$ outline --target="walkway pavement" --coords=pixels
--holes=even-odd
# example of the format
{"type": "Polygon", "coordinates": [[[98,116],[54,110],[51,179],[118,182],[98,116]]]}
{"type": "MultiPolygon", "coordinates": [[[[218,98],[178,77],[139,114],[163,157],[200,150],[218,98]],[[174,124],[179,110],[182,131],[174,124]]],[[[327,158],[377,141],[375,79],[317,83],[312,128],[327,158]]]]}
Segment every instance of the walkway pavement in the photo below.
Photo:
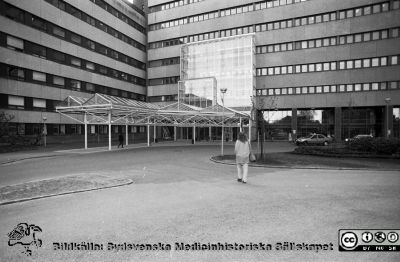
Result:
{"type": "MultiPolygon", "coordinates": [[[[86,150],[79,145],[50,145],[47,147],[39,147],[34,150],[29,150],[6,153],[0,154],[0,165],[6,164],[14,162],[28,159],[41,158],[53,157],[68,154],[88,154],[92,153],[105,152],[109,151],[108,146],[90,147],[86,150]],[[77,148],[70,148],[75,146],[77,148]]],[[[166,141],[158,143],[151,143],[150,147],[180,146],[188,146],[192,145],[190,140],[179,140],[177,141],[166,141]]],[[[124,148],[119,148],[115,145],[113,145],[111,151],[118,151],[130,149],[141,148],[148,148],[147,143],[139,143],[135,144],[124,145],[124,148]]],[[[202,145],[219,144],[219,142],[205,142],[201,141],[196,143],[196,145],[202,145]]],[[[225,145],[232,145],[234,142],[229,142],[225,145]]]]}
{"type": "MultiPolygon", "coordinates": [[[[236,167],[209,162],[210,156],[219,154],[220,146],[207,145],[171,147],[164,146],[88,154],[66,154],[60,157],[38,159],[0,166],[2,182],[9,185],[29,181],[69,176],[86,176],[98,172],[114,178],[129,178],[134,182],[127,186],[40,199],[32,201],[0,206],[0,256],[0,261],[174,261],[350,261],[354,262],[375,261],[400,261],[398,252],[338,252],[338,229],[366,229],[399,228],[400,200],[400,177],[398,171],[312,170],[262,168],[250,167],[248,184],[236,183],[236,167]],[[272,250],[232,251],[139,251],[135,250],[107,251],[109,242],[116,244],[141,244],[168,243],[175,247],[175,243],[193,244],[222,243],[263,243],[272,245],[272,250]],[[7,234],[21,221],[41,227],[42,231],[35,236],[43,241],[41,248],[34,248],[32,258],[22,254],[23,246],[8,246],[7,234]],[[320,251],[304,250],[276,250],[275,245],[282,242],[333,245],[333,250],[320,251]],[[54,250],[54,243],[78,243],[87,242],[104,244],[104,251],[64,250],[54,250]]],[[[291,144],[268,143],[268,150],[278,150],[291,144]]],[[[226,154],[232,154],[234,147],[230,143],[225,149],[226,154]]]]}

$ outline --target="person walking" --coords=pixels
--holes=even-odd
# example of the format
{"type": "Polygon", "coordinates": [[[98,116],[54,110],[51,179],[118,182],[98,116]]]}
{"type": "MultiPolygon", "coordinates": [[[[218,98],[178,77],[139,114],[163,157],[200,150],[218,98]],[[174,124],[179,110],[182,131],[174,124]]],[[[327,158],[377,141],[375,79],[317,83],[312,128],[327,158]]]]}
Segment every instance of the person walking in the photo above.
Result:
{"type": "Polygon", "coordinates": [[[242,131],[238,134],[238,138],[235,144],[236,166],[237,164],[238,177],[237,181],[240,182],[245,183],[247,182],[248,168],[250,149],[250,145],[247,138],[246,133],[245,135],[242,131]]]}
{"type": "Polygon", "coordinates": [[[123,149],[123,139],[124,141],[123,136],[121,132],[118,137],[119,140],[118,149],[120,145],[121,145],[123,149]]]}

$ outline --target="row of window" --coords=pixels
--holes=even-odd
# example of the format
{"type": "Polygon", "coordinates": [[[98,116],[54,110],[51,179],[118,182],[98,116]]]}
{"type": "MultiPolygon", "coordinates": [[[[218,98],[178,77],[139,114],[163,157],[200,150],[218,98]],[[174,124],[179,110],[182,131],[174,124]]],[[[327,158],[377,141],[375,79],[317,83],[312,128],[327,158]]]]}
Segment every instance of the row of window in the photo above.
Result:
{"type": "Polygon", "coordinates": [[[329,22],[338,20],[349,19],[355,17],[365,16],[393,10],[400,8],[400,1],[397,0],[392,2],[392,6],[390,9],[390,2],[388,1],[370,5],[348,9],[331,12],[328,13],[309,16],[295,18],[259,24],[254,27],[256,32],[276,30],[288,28],[293,27],[304,26],[313,24],[329,22]]]}
{"type": "Polygon", "coordinates": [[[149,25],[149,31],[159,30],[162,29],[181,25],[190,23],[194,23],[217,18],[222,17],[244,13],[251,12],[267,8],[271,8],[286,5],[308,1],[310,0],[271,0],[269,1],[265,1],[254,3],[249,4],[241,6],[237,6],[225,9],[213,11],[213,12],[204,13],[192,16],[182,18],[149,25]]]}
{"type": "MultiPolygon", "coordinates": [[[[258,46],[256,48],[256,54],[271,53],[314,48],[342,45],[349,44],[372,41],[381,40],[391,38],[398,38],[399,36],[400,28],[396,27],[396,28],[387,29],[367,32],[362,32],[353,34],[321,38],[306,40],[291,42],[280,43],[268,45],[258,46]]],[[[148,67],[154,67],[171,65],[180,63],[179,57],[174,57],[163,59],[150,61],[148,67]]],[[[214,34],[209,34],[208,37],[211,35],[214,36],[214,34]]]]}
{"type": "Polygon", "coordinates": [[[4,94],[0,94],[0,107],[2,108],[15,109],[24,109],[34,111],[55,111],[55,107],[57,106],[60,101],[39,98],[27,97],[17,96],[4,94]]]}
{"type": "Polygon", "coordinates": [[[153,67],[166,66],[170,65],[179,64],[180,62],[180,57],[171,57],[173,58],[169,58],[157,60],[149,61],[148,67],[153,67]]]}
{"type": "Polygon", "coordinates": [[[24,40],[0,32],[0,46],[4,46],[10,49],[39,57],[45,59],[53,61],[95,73],[108,76],[113,78],[143,86],[147,85],[146,84],[146,80],[142,78],[120,71],[95,63],[64,53],[24,40]]]}
{"type": "Polygon", "coordinates": [[[164,95],[160,96],[154,96],[148,97],[148,102],[165,102],[178,101],[178,96],[176,95],[164,95]]]}
{"type": "Polygon", "coordinates": [[[399,32],[400,28],[396,28],[388,29],[366,32],[337,36],[298,41],[259,46],[256,47],[256,53],[258,54],[280,52],[290,51],[295,50],[315,48],[331,46],[341,45],[372,41],[399,37],[399,32]]]}
{"type": "MultiPolygon", "coordinates": [[[[143,33],[146,33],[146,29],[142,26],[133,20],[117,10],[103,0],[89,0],[99,6],[119,19],[133,27],[139,31],[143,33]]],[[[145,16],[145,13],[140,9],[134,5],[133,4],[129,6],[133,7],[138,13],[139,13],[143,16],[145,16]]],[[[136,17],[140,20],[144,19],[133,12],[129,13],[136,17]]]]}
{"type": "Polygon", "coordinates": [[[127,98],[136,100],[145,101],[147,96],[139,94],[109,87],[95,84],[78,80],[50,74],[38,71],[36,71],[19,67],[0,63],[0,77],[12,79],[20,81],[29,82],[49,86],[66,89],[85,92],[92,93],[99,93],[127,98]]]}
{"type": "Polygon", "coordinates": [[[129,44],[136,48],[141,49],[139,50],[145,51],[145,45],[142,44],[122,33],[107,25],[101,21],[88,15],[62,0],[44,0],[47,2],[60,9],[91,25],[129,44]]]}
{"type": "Polygon", "coordinates": [[[285,20],[266,23],[222,30],[204,33],[195,35],[185,36],[178,38],[149,43],[149,49],[154,49],[183,44],[222,37],[234,36],[236,35],[272,30],[282,29],[297,26],[301,26],[315,23],[319,23],[333,21],[340,19],[345,19],[360,15],[368,15],[386,11],[398,9],[400,8],[400,0],[392,1],[392,5],[389,9],[389,1],[377,4],[343,10],[322,14],[298,18],[294,18],[285,20]],[[350,16],[352,12],[353,16],[350,16]]]}
{"type": "Polygon", "coordinates": [[[352,92],[370,91],[389,90],[393,90],[400,89],[400,81],[390,81],[386,82],[361,83],[351,84],[327,85],[313,86],[291,87],[276,88],[262,89],[256,89],[256,96],[271,96],[284,95],[307,94],[335,93],[352,92]]]}
{"type": "Polygon", "coordinates": [[[399,59],[400,55],[394,55],[392,56],[388,56],[369,58],[364,58],[349,60],[336,61],[317,63],[290,65],[280,66],[261,68],[257,68],[256,73],[257,76],[269,76],[291,74],[305,73],[316,72],[328,71],[345,70],[366,68],[375,67],[394,66],[399,64],[399,59]]]}
{"type": "MultiPolygon", "coordinates": [[[[44,127],[43,123],[9,123],[7,133],[11,135],[22,135],[20,136],[28,135],[37,135],[42,133],[44,127]]],[[[84,135],[84,125],[78,124],[58,124],[46,123],[47,136],[60,135],[72,135],[77,134],[84,135]]],[[[108,125],[88,125],[88,135],[101,134],[108,135],[108,125]]],[[[146,126],[128,126],[128,134],[137,133],[146,133],[146,126]]],[[[125,133],[125,126],[121,126],[113,125],[111,129],[112,134],[118,134],[125,133]]],[[[135,136],[135,140],[137,139],[135,136]]]]}
{"type": "Polygon", "coordinates": [[[180,77],[178,76],[171,76],[173,77],[168,77],[152,79],[149,79],[149,86],[163,85],[172,84],[177,84],[180,79],[180,77]]]}
{"type": "Polygon", "coordinates": [[[177,1],[173,1],[171,2],[158,5],[149,7],[149,13],[151,13],[166,10],[182,6],[190,4],[200,2],[205,0],[179,0],[177,1]]]}
{"type": "Polygon", "coordinates": [[[145,70],[146,66],[144,63],[115,50],[93,41],[83,36],[74,33],[49,22],[18,8],[11,5],[0,0],[0,11],[1,15],[5,16],[11,19],[26,25],[47,33],[51,35],[92,51],[106,56],[116,60],[130,65],[137,68],[145,70]]]}

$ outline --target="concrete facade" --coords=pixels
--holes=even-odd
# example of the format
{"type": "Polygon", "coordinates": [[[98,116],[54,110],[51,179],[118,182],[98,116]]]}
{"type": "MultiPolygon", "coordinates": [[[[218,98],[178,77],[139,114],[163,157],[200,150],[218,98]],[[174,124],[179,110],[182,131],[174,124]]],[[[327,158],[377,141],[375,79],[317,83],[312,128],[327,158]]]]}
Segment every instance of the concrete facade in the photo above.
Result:
{"type": "Polygon", "coordinates": [[[388,136],[400,137],[400,80],[398,74],[400,67],[400,0],[351,0],[347,1],[325,0],[285,0],[263,1],[241,0],[181,0],[177,1],[159,0],[135,0],[132,4],[117,0],[76,1],[70,0],[38,0],[30,1],[0,0],[1,10],[0,19],[0,107],[8,113],[14,115],[15,129],[23,134],[23,124],[42,124],[45,116],[48,124],[53,124],[58,133],[73,122],[54,113],[55,105],[70,95],[89,97],[95,92],[165,104],[176,101],[180,71],[180,46],[187,43],[255,32],[255,62],[256,80],[253,98],[258,110],[263,111],[269,135],[265,139],[287,139],[313,132],[334,136],[339,140],[361,133],[370,133],[376,136],[388,136]],[[34,55],[36,44],[47,50],[47,56],[34,55]],[[66,57],[62,63],[48,54],[59,51],[66,57]],[[34,72],[47,74],[44,81],[35,79],[34,72]],[[23,97],[25,104],[22,108],[15,100],[10,106],[10,101],[23,97]],[[62,87],[54,83],[60,78],[66,79],[62,87]],[[38,108],[32,105],[40,103],[45,100],[46,106],[38,108]],[[73,36],[83,38],[79,45],[74,41],[73,36]],[[73,59],[80,59],[79,66],[71,64],[73,59]],[[43,22],[48,25],[46,29],[39,29],[43,22]],[[64,36],[60,38],[60,30],[64,31],[64,36]],[[80,86],[72,88],[78,80],[80,86]],[[18,41],[23,43],[22,50],[18,41]],[[94,69],[88,69],[91,63],[94,69]]]}
{"type": "MultiPolygon", "coordinates": [[[[317,128],[316,131],[333,136],[340,140],[361,132],[370,132],[377,136],[386,136],[387,128],[391,129],[391,136],[399,137],[399,131],[393,132],[393,121],[399,121],[400,94],[399,71],[400,38],[398,33],[400,25],[400,16],[399,1],[380,1],[362,0],[340,1],[331,0],[285,1],[216,1],[206,0],[149,13],[148,18],[149,28],[159,28],[148,32],[148,61],[178,57],[180,45],[165,43],[169,40],[178,39],[185,42],[191,36],[234,29],[248,27],[256,34],[256,67],[257,71],[255,97],[259,110],[288,111],[292,118],[291,123],[285,126],[286,137],[290,135],[296,137],[303,123],[297,120],[303,110],[321,111],[328,110],[335,117],[328,123],[330,127],[323,131],[317,128]],[[367,118],[370,126],[358,127],[347,126],[344,113],[344,108],[350,108],[350,119],[356,117],[367,118]],[[296,66],[305,66],[306,72],[280,73],[292,66],[295,71],[296,66]],[[236,14],[222,16],[225,10],[234,7],[239,8],[236,14]],[[261,51],[272,45],[280,45],[278,51],[261,51]],[[205,15],[196,22],[189,22],[190,16],[205,15]],[[327,61],[329,70],[315,70],[314,66],[323,66],[327,61]],[[187,19],[188,23],[174,24],[176,19],[187,19]],[[390,112],[386,112],[386,98],[390,98],[390,112]],[[290,51],[281,49],[290,47],[285,44],[283,48],[281,43],[289,43],[293,46],[290,51]],[[217,18],[209,19],[208,13],[215,11],[217,18]],[[365,110],[373,110],[373,113],[358,113],[358,109],[365,110]],[[369,66],[368,61],[373,61],[379,61],[377,66],[369,66]],[[256,11],[256,6],[261,3],[265,8],[256,11]],[[323,38],[333,38],[327,45],[323,38]],[[332,86],[327,92],[323,86],[332,86]],[[362,63],[363,59],[371,59],[365,62],[366,67],[362,63]],[[250,4],[250,9],[240,9],[250,4]],[[390,117],[384,117],[386,113],[390,113],[390,117]],[[271,107],[270,98],[274,100],[271,107]],[[289,94],[291,87],[294,93],[289,94]]],[[[177,84],[148,86],[149,101],[167,101],[177,93],[177,84]]],[[[166,78],[180,75],[178,64],[148,68],[148,78],[166,78]]],[[[148,0],[149,8],[172,2],[159,0],[148,0]]],[[[272,128],[282,131],[284,127],[273,127],[277,122],[266,123],[272,128]]],[[[304,135],[311,130],[306,128],[300,134],[304,135]]],[[[234,31],[238,34],[244,31],[234,31]]]]}
{"type": "MultiPolygon", "coordinates": [[[[78,124],[54,112],[54,107],[68,96],[91,97],[94,92],[110,94],[142,100],[146,100],[146,68],[147,56],[145,47],[147,42],[145,14],[140,12],[141,6],[134,8],[125,2],[116,0],[90,1],[56,0],[52,1],[37,0],[33,1],[23,1],[8,0],[0,2],[3,10],[0,16],[0,29],[2,37],[0,49],[0,62],[3,68],[0,80],[1,107],[9,114],[15,117],[13,121],[19,125],[28,124],[42,124],[44,116],[50,133],[63,134],[61,130],[65,130],[65,124],[78,124]],[[47,104],[47,108],[32,108],[26,104],[26,100],[44,99],[47,104]],[[38,45],[47,50],[47,54],[41,57],[33,55],[27,48],[32,45],[38,45]],[[25,99],[24,108],[16,108],[9,104],[9,96],[21,97],[25,99]],[[24,78],[18,79],[9,75],[10,66],[24,69],[24,78]],[[16,49],[8,43],[10,37],[23,41],[23,50],[16,49]],[[65,60],[60,62],[50,58],[50,50],[63,53],[65,60]],[[40,30],[33,25],[35,17],[43,19],[46,24],[46,30],[40,30]],[[42,82],[33,80],[31,76],[34,71],[46,74],[46,79],[42,82]],[[77,88],[68,87],[69,79],[81,82],[77,88]],[[19,20],[12,17],[16,9],[23,14],[23,19],[19,20]],[[54,76],[64,79],[61,86],[54,85],[54,76]],[[85,39],[90,40],[96,46],[91,49],[85,46],[85,39]],[[77,67],[73,65],[70,59],[81,59],[77,67]],[[72,40],[72,35],[82,38],[78,44],[72,40]],[[55,34],[53,30],[59,29],[64,32],[62,36],[55,34]],[[128,56],[129,62],[122,60],[121,54],[128,56]],[[102,66],[108,68],[106,73],[99,71],[102,66]],[[93,65],[92,69],[88,70],[89,64],[93,65]],[[134,78],[143,82],[133,82],[134,78]]],[[[17,132],[28,135],[33,133],[22,131],[28,127],[14,127],[17,132]]],[[[81,128],[75,127],[73,133],[80,133],[81,128]]],[[[41,127],[35,126],[35,133],[40,131],[41,127]]],[[[135,1],[140,6],[143,1],[135,1]]]]}

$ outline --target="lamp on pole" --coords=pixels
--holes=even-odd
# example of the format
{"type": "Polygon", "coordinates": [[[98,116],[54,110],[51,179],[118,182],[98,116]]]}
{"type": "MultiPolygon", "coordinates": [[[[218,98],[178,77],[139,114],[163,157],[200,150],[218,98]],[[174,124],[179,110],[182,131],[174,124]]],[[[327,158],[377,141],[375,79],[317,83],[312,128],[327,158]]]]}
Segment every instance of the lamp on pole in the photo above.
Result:
{"type": "Polygon", "coordinates": [[[47,119],[47,117],[45,116],[43,116],[43,132],[42,132],[44,139],[44,147],[48,146],[47,145],[46,137],[47,135],[47,130],[46,123],[45,123],[47,119]]]}
{"type": "Polygon", "coordinates": [[[222,124],[222,128],[221,145],[221,154],[223,157],[224,153],[223,149],[224,143],[224,94],[226,93],[227,89],[228,88],[222,88],[220,89],[221,95],[221,97],[223,109],[222,124]]]}
{"type": "Polygon", "coordinates": [[[390,135],[389,122],[389,107],[391,100],[391,98],[385,98],[386,106],[386,136],[388,139],[390,135]]]}

